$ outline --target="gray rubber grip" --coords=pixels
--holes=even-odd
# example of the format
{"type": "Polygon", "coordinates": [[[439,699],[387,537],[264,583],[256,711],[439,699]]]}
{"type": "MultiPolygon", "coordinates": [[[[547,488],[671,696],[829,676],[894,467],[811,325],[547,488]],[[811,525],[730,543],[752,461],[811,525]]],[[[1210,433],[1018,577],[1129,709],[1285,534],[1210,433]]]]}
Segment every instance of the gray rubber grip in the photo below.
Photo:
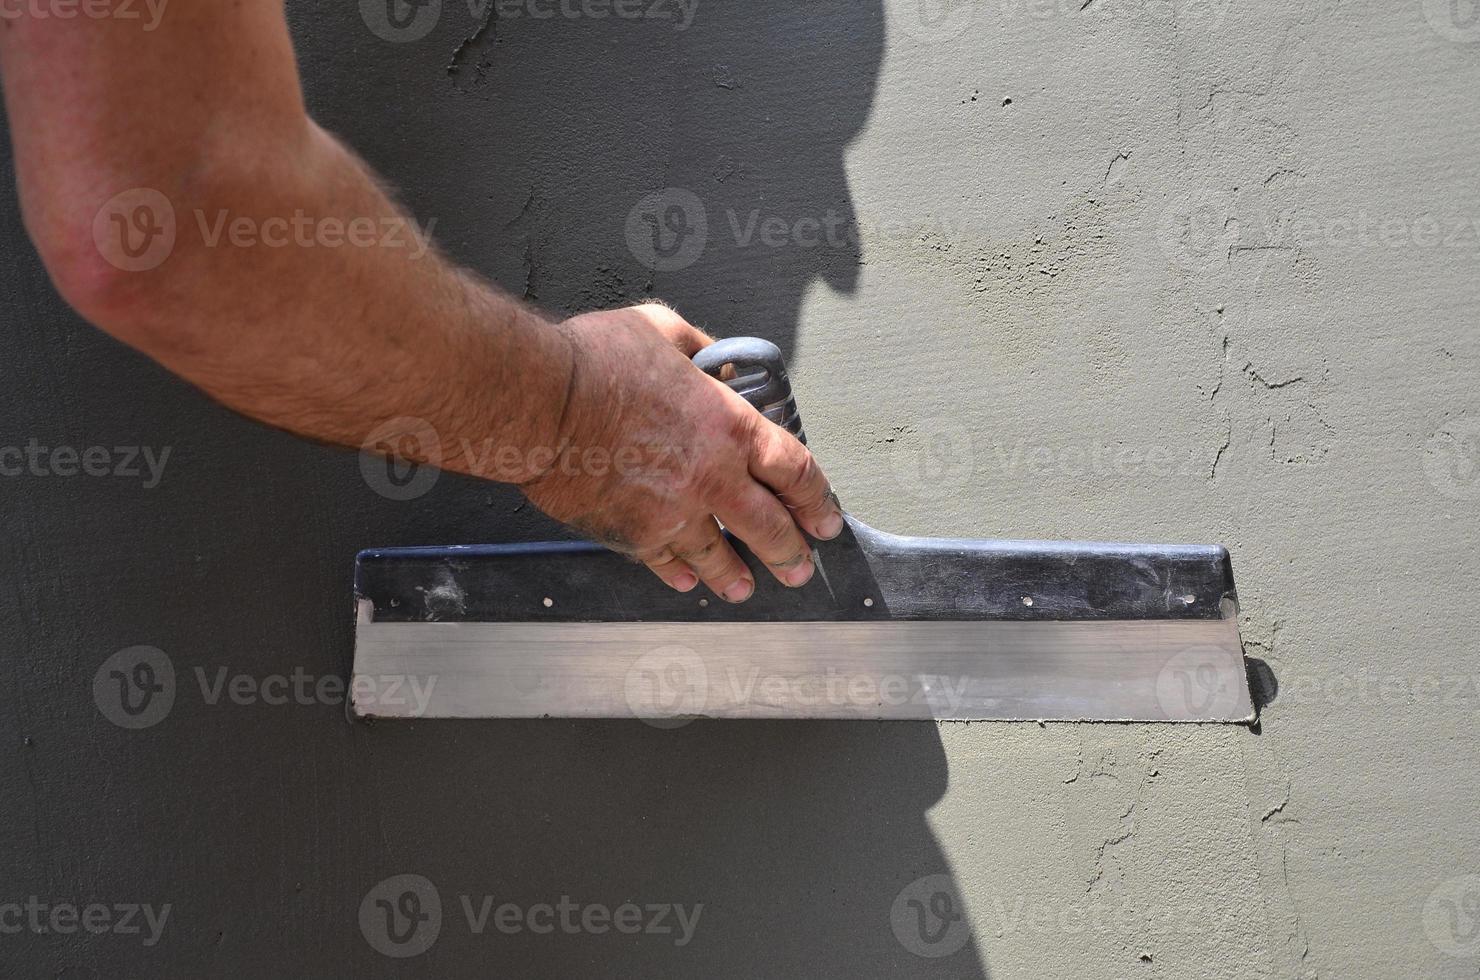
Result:
{"type": "Polygon", "coordinates": [[[741,337],[720,340],[698,352],[693,359],[695,366],[718,379],[726,365],[733,365],[735,376],[725,382],[767,418],[793,434],[805,445],[806,439],[781,352],[775,344],[760,338],[741,337]]]}

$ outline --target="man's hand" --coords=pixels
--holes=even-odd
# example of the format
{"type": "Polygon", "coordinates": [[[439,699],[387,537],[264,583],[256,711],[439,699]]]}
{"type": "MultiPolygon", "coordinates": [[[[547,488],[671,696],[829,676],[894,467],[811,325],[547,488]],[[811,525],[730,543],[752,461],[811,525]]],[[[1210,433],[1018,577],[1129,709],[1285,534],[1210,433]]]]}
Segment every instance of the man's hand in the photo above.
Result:
{"type": "Polygon", "coordinates": [[[750,572],[722,535],[717,519],[749,545],[784,585],[801,586],[815,571],[809,547],[798,528],[825,540],[841,532],[843,517],[814,458],[793,436],[764,418],[730,388],[694,367],[689,358],[713,341],[664,305],[653,304],[583,315],[562,324],[575,350],[574,375],[559,434],[560,460],[522,488],[537,507],[616,549],[637,557],[673,588],[686,592],[702,581],[729,602],[745,601],[756,587],[750,572]]]}
{"type": "Polygon", "coordinates": [[[820,538],[838,533],[842,518],[816,465],[805,448],[687,360],[708,338],[659,305],[581,316],[560,325],[448,262],[411,234],[345,243],[345,227],[414,229],[364,164],[305,114],[281,0],[172,5],[155,30],[141,32],[128,21],[24,17],[0,23],[0,67],[26,225],[61,294],[87,319],[245,415],[313,439],[361,448],[367,436],[408,422],[435,430],[443,445],[512,450],[522,464],[490,474],[466,453],[420,461],[520,484],[538,507],[641,559],[675,589],[692,589],[700,578],[732,602],[749,597],[755,582],[718,530],[716,516],[752,547],[785,583],[801,584],[814,570],[800,527],[820,538]],[[177,234],[153,261],[132,264],[130,217],[152,217],[133,202],[125,215],[108,212],[114,201],[136,194],[169,207],[177,234]],[[338,234],[290,241],[266,233],[291,221],[338,234]],[[611,468],[561,465],[587,449],[599,449],[611,468]],[[212,234],[212,227],[256,230],[247,236],[212,234]]]}

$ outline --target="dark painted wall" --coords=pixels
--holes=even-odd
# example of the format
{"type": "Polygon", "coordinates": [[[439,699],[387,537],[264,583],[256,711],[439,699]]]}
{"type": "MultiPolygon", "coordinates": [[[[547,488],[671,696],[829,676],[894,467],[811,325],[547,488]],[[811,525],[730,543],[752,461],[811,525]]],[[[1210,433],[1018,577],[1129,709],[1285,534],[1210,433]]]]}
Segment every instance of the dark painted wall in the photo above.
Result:
{"type": "MultiPolygon", "coordinates": [[[[339,703],[211,703],[198,678],[345,675],[351,651],[351,556],[363,546],[513,540],[557,534],[504,488],[446,476],[415,502],[387,501],[366,484],[356,453],[311,445],[238,418],[83,322],[57,298],[22,230],[12,188],[0,195],[6,354],[0,361],[0,448],[35,446],[36,465],[0,479],[0,698],[1,903],[109,905],[107,930],[32,928],[0,933],[0,974],[81,976],[578,975],[828,976],[981,975],[973,947],[937,960],[913,955],[891,932],[891,909],[909,882],[948,869],[923,817],[946,785],[945,761],[934,725],[697,723],[668,732],[633,722],[347,724],[339,703]],[[522,904],[704,903],[691,943],[678,947],[672,935],[470,933],[461,896],[522,904]],[[379,881],[402,872],[426,876],[443,901],[442,930],[429,952],[404,960],[376,953],[360,928],[360,902],[379,881]],[[173,705],[154,725],[130,731],[105,717],[109,657],[138,644],[163,650],[177,677],[173,705]],[[119,902],[171,907],[157,944],[118,929],[119,902]],[[147,448],[159,469],[126,475],[129,447],[147,448]],[[59,446],[91,454],[97,476],[74,474],[59,446]]],[[[842,152],[869,114],[885,42],[874,4],[729,3],[643,20],[505,16],[483,29],[461,0],[449,0],[425,37],[396,44],[375,36],[356,3],[295,5],[290,12],[311,109],[371,162],[454,257],[552,310],[572,312],[660,295],[716,334],[760,333],[795,351],[799,297],[813,280],[854,288],[857,248],[742,248],[725,212],[850,216],[842,152]],[[693,265],[664,274],[636,261],[624,228],[642,195],[668,187],[692,189],[710,216],[709,245],[693,265]]]]}

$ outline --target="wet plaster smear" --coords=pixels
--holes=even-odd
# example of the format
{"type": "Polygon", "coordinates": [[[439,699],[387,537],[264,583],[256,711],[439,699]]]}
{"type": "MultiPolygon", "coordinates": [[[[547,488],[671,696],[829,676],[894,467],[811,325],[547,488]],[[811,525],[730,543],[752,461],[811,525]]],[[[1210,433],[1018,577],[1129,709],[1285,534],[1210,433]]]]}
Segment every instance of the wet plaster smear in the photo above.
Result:
{"type": "Polygon", "coordinates": [[[642,16],[529,15],[536,7],[444,2],[403,41],[376,34],[375,4],[289,4],[311,109],[375,165],[451,256],[553,312],[568,313],[659,295],[715,334],[759,333],[787,350],[811,441],[851,511],[896,533],[1219,542],[1232,548],[1247,646],[1278,683],[1257,734],[1238,727],[697,722],[667,731],[629,722],[346,724],[340,704],[215,697],[219,676],[342,675],[351,647],[350,559],[361,546],[531,539],[555,533],[512,492],[447,475],[412,502],[377,495],[353,454],[310,445],[237,419],[79,321],[52,293],[5,191],[3,442],[172,448],[156,487],[125,479],[0,479],[3,565],[0,902],[171,904],[158,938],[80,931],[0,934],[7,974],[395,976],[1476,977],[1480,904],[1480,648],[1470,602],[1480,524],[1477,224],[1480,214],[1480,30],[1439,2],[1005,1],[940,13],[908,3],[642,4],[642,16]],[[168,717],[139,731],[112,725],[93,700],[94,671],[113,652],[143,643],[165,651],[178,680],[168,717]],[[441,931],[417,958],[387,958],[368,940],[359,912],[378,882],[418,874],[437,887],[441,931]],[[671,932],[501,931],[477,913],[505,903],[678,908],[671,932]],[[643,198],[663,190],[670,239],[654,250],[643,198]]]}

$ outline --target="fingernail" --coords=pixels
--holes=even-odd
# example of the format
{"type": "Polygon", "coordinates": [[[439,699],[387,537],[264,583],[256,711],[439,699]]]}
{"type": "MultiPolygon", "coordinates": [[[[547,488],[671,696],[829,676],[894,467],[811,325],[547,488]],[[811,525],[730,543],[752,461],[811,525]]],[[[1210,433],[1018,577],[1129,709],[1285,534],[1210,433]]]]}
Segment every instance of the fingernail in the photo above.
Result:
{"type": "Polygon", "coordinates": [[[842,512],[834,510],[819,521],[817,529],[819,537],[824,540],[829,540],[841,534],[844,524],[842,512]]]}
{"type": "Polygon", "coordinates": [[[721,591],[721,595],[727,602],[738,603],[747,600],[754,591],[754,582],[748,578],[740,578],[721,591]]]}
{"type": "Polygon", "coordinates": [[[697,586],[699,580],[695,574],[691,572],[683,572],[676,576],[672,582],[673,587],[682,592],[688,592],[697,586]]]}
{"type": "Polygon", "coordinates": [[[815,572],[815,564],[809,557],[800,565],[784,573],[784,578],[787,584],[792,587],[799,587],[807,583],[815,572]]]}

